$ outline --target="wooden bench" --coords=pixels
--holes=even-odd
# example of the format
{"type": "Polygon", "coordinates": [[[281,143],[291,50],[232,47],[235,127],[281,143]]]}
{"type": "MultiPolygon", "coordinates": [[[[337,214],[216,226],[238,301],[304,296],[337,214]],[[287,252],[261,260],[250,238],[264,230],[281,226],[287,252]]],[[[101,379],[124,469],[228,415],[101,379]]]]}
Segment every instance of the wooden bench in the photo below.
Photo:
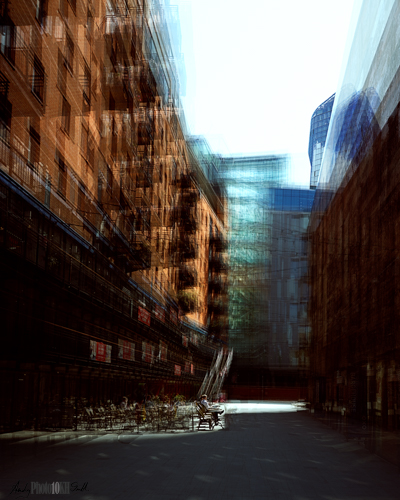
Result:
{"type": "Polygon", "coordinates": [[[198,428],[198,430],[205,427],[209,429],[209,430],[213,430],[214,426],[214,419],[210,412],[208,412],[206,408],[200,403],[196,403],[197,414],[199,419],[198,428]]]}

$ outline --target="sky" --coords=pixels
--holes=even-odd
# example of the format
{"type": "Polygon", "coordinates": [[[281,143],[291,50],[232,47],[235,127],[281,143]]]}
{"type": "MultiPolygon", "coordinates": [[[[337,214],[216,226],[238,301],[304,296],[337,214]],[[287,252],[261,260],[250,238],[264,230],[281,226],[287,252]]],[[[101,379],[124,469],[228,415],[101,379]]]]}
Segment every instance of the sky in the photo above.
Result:
{"type": "Polygon", "coordinates": [[[178,4],[180,13],[182,41],[186,72],[186,95],[182,98],[187,122],[191,133],[205,135],[214,151],[226,154],[251,154],[271,152],[285,152],[293,155],[292,181],[297,184],[308,184],[310,167],[307,153],[311,115],[316,108],[336,91],[341,68],[354,0],[245,0],[171,0],[171,4],[178,4]]]}

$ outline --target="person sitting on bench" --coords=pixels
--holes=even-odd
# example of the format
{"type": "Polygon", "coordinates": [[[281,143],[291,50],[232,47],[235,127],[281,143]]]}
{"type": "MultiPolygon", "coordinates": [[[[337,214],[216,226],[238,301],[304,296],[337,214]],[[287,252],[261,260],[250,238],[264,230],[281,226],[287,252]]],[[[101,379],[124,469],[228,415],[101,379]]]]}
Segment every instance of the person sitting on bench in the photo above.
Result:
{"type": "Polygon", "coordinates": [[[221,415],[225,412],[222,410],[215,408],[210,407],[210,406],[207,400],[207,396],[208,395],[204,394],[201,396],[201,400],[200,402],[211,414],[216,424],[219,420],[219,415],[221,415]]]}

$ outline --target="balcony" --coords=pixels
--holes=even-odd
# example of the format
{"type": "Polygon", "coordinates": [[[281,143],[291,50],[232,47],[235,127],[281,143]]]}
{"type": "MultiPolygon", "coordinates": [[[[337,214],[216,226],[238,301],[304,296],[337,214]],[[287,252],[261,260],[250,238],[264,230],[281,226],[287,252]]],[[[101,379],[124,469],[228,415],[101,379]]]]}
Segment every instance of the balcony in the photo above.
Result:
{"type": "Polygon", "coordinates": [[[131,248],[134,255],[135,262],[132,264],[136,264],[135,270],[147,268],[150,268],[151,264],[151,249],[149,244],[145,241],[137,241],[132,244],[131,248]]]}
{"type": "Polygon", "coordinates": [[[185,231],[190,232],[194,232],[197,230],[198,226],[198,221],[196,216],[190,213],[187,217],[183,217],[181,221],[181,226],[185,231]]]}
{"type": "Polygon", "coordinates": [[[193,261],[198,258],[198,246],[191,241],[179,239],[171,242],[171,244],[169,248],[169,252],[171,256],[171,261],[177,265],[183,262],[193,261]]]}
{"type": "Polygon", "coordinates": [[[151,226],[152,228],[161,227],[163,226],[163,220],[162,222],[163,216],[163,211],[162,209],[152,208],[151,211],[151,226]]]}
{"type": "Polygon", "coordinates": [[[153,132],[152,129],[147,126],[143,123],[138,124],[138,146],[149,146],[153,144],[154,138],[153,132]]]}
{"type": "Polygon", "coordinates": [[[199,199],[199,193],[196,189],[192,189],[190,190],[186,190],[182,192],[182,203],[186,205],[192,206],[196,205],[199,199]]]}
{"type": "Polygon", "coordinates": [[[213,255],[209,262],[209,269],[217,273],[226,271],[228,267],[226,261],[219,255],[213,255]]]}
{"type": "Polygon", "coordinates": [[[196,310],[198,303],[198,299],[197,294],[193,292],[183,291],[179,291],[178,294],[178,302],[179,306],[183,313],[187,314],[196,310]]]}
{"type": "Polygon", "coordinates": [[[215,319],[211,321],[209,328],[209,333],[214,336],[218,337],[224,332],[225,328],[226,328],[225,323],[222,319],[215,319]]]}
{"type": "MultiPolygon", "coordinates": [[[[169,156],[175,156],[175,143],[173,142],[168,142],[167,144],[166,151],[166,155],[169,156]]],[[[174,182],[177,183],[176,179],[174,182]]]]}
{"type": "Polygon", "coordinates": [[[168,228],[173,227],[174,223],[173,216],[173,208],[166,206],[165,206],[163,210],[163,214],[162,219],[163,223],[163,227],[168,228]]]}
{"type": "Polygon", "coordinates": [[[190,207],[182,206],[180,209],[180,218],[178,222],[180,228],[189,233],[195,232],[198,228],[198,220],[197,216],[190,207]]]}
{"type": "Polygon", "coordinates": [[[226,283],[219,277],[213,277],[209,279],[209,282],[208,289],[210,293],[213,292],[216,294],[221,294],[226,293],[226,283]]]}
{"type": "Polygon", "coordinates": [[[123,111],[126,109],[128,101],[132,101],[133,97],[127,89],[125,78],[126,69],[118,58],[118,54],[112,50],[109,54],[110,61],[105,61],[106,68],[102,77],[102,83],[104,88],[112,91],[112,99],[105,103],[110,111],[115,111],[119,110],[123,111]]]}
{"type": "Polygon", "coordinates": [[[145,106],[141,105],[135,112],[135,119],[138,124],[142,124],[143,125],[150,131],[152,131],[153,127],[153,110],[145,106]]]}
{"type": "Polygon", "coordinates": [[[179,184],[182,190],[186,190],[191,189],[195,187],[193,183],[192,176],[192,174],[182,174],[179,180],[179,184]]]}
{"type": "Polygon", "coordinates": [[[10,157],[10,147],[8,138],[9,136],[9,131],[7,131],[7,134],[3,132],[3,134],[2,132],[3,137],[0,136],[0,164],[2,164],[8,172],[9,167],[10,157]],[[6,136],[6,140],[3,139],[4,136],[6,136]]]}
{"type": "Polygon", "coordinates": [[[136,189],[135,196],[135,205],[136,207],[145,208],[150,208],[151,205],[150,200],[146,194],[144,187],[140,187],[136,189]]]}
{"type": "Polygon", "coordinates": [[[114,228],[109,239],[114,249],[115,262],[118,267],[127,273],[150,267],[151,263],[151,250],[150,246],[144,237],[138,233],[134,233],[130,243],[118,227],[114,227],[114,228]]]}
{"type": "Polygon", "coordinates": [[[181,217],[181,212],[179,207],[178,206],[174,206],[169,208],[168,222],[170,227],[173,227],[176,222],[178,225],[181,217]]]}
{"type": "Polygon", "coordinates": [[[196,269],[192,266],[185,265],[181,265],[180,269],[179,270],[179,287],[180,289],[191,288],[197,286],[197,273],[196,269]]]}
{"type": "Polygon", "coordinates": [[[174,254],[179,252],[179,240],[173,239],[175,240],[172,240],[169,246],[169,252],[170,254],[174,254]]]}
{"type": "Polygon", "coordinates": [[[139,86],[141,97],[141,102],[151,103],[155,102],[156,90],[156,82],[154,78],[153,74],[150,68],[143,68],[140,75],[139,86]]]}
{"type": "Polygon", "coordinates": [[[214,235],[210,236],[209,244],[215,252],[222,252],[226,251],[228,247],[228,243],[226,239],[220,234],[216,235],[214,235]]]}
{"type": "Polygon", "coordinates": [[[139,165],[136,167],[137,175],[138,173],[137,180],[137,184],[139,188],[147,188],[153,185],[153,177],[152,173],[153,171],[153,167],[151,161],[146,157],[141,160],[139,165]]]}
{"type": "Polygon", "coordinates": [[[227,310],[226,304],[220,299],[213,298],[209,298],[208,305],[208,312],[218,316],[226,314],[227,310]]]}
{"type": "Polygon", "coordinates": [[[154,139],[154,130],[153,115],[153,111],[147,107],[141,107],[135,111],[135,120],[138,125],[138,145],[148,145],[152,143],[154,139]]]}
{"type": "Polygon", "coordinates": [[[193,260],[198,258],[198,246],[192,243],[188,243],[182,242],[180,250],[180,256],[181,260],[187,261],[188,260],[193,260]]]}

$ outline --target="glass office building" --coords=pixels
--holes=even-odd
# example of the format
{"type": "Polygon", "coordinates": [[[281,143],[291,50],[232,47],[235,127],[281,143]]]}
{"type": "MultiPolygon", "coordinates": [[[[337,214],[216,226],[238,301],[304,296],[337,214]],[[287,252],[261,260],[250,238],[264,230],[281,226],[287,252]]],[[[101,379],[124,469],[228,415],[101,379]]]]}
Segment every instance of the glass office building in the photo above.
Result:
{"type": "Polygon", "coordinates": [[[258,357],[260,348],[265,342],[268,319],[268,309],[267,300],[269,286],[267,264],[270,259],[271,215],[269,208],[271,204],[271,187],[278,187],[287,183],[290,164],[290,158],[284,155],[241,157],[223,158],[220,172],[225,184],[228,196],[229,254],[229,341],[238,356],[258,357]]]}
{"type": "MultiPolygon", "coordinates": [[[[400,5],[393,0],[382,2],[359,1],[355,2],[349,37],[349,41],[337,92],[332,110],[331,123],[326,140],[324,158],[321,167],[319,186],[321,190],[333,194],[345,185],[396,107],[399,103],[394,89],[397,84],[397,75],[400,65],[400,54],[396,20],[400,10],[400,5]],[[356,151],[352,145],[355,141],[357,145],[356,151]]],[[[322,210],[327,206],[321,205],[322,210]]]]}
{"type": "Polygon", "coordinates": [[[319,177],[322,160],[330,119],[335,98],[335,94],[334,94],[321,104],[314,112],[311,119],[310,133],[308,153],[311,165],[310,184],[310,189],[315,189],[318,184],[319,177]]]}
{"type": "Polygon", "coordinates": [[[271,202],[270,213],[271,222],[270,247],[271,258],[268,263],[269,286],[268,299],[268,337],[267,341],[268,359],[268,367],[276,385],[281,377],[281,384],[295,373],[300,376],[296,383],[300,381],[302,374],[305,380],[308,361],[309,330],[307,312],[309,294],[308,275],[308,243],[307,232],[315,191],[310,189],[284,188],[272,188],[270,195],[271,202]]]}
{"type": "Polygon", "coordinates": [[[279,385],[281,376],[287,380],[288,373],[298,369],[299,365],[305,366],[307,354],[299,355],[299,342],[304,346],[307,337],[306,320],[306,304],[308,292],[305,276],[307,270],[306,231],[315,191],[289,188],[290,157],[285,154],[264,156],[222,158],[221,173],[224,180],[228,196],[229,260],[229,341],[235,352],[234,366],[241,374],[240,383],[256,385],[279,385]]]}

